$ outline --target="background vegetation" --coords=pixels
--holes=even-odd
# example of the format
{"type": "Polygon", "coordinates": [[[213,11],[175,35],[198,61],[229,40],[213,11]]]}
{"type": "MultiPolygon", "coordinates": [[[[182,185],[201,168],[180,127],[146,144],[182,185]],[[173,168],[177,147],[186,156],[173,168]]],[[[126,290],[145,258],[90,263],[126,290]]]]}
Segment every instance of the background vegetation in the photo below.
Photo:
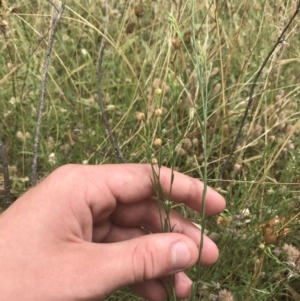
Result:
{"type": "MultiPolygon", "coordinates": [[[[201,178],[224,195],[228,204],[226,211],[220,216],[205,219],[181,206],[175,208],[196,223],[204,223],[208,231],[222,234],[218,239],[220,259],[213,268],[201,269],[196,300],[300,300],[300,262],[299,199],[300,163],[299,142],[300,87],[299,68],[300,50],[298,16],[291,24],[270,58],[256,84],[252,102],[236,149],[219,182],[220,170],[231,150],[249,99],[249,90],[261,65],[299,5],[296,0],[247,0],[165,1],[109,0],[108,5],[108,32],[105,36],[107,43],[103,57],[101,87],[106,116],[120,150],[127,162],[161,164],[168,166],[194,177],[201,178]]],[[[105,0],[74,0],[66,2],[65,12],[56,32],[48,75],[45,106],[43,111],[38,158],[38,179],[40,180],[60,165],[68,163],[99,164],[122,162],[110,142],[98,103],[97,88],[97,67],[100,46],[105,32],[106,16],[105,0]]],[[[41,84],[45,55],[53,22],[58,13],[48,1],[35,0],[18,2],[2,0],[0,20],[0,133],[9,167],[12,194],[16,198],[30,187],[31,169],[34,139],[41,92],[41,84]]],[[[137,298],[125,290],[115,294],[112,299],[133,300],[137,298]]],[[[196,267],[189,272],[194,280],[197,272],[196,267]]],[[[3,176],[0,172],[0,187],[3,186],[3,176]]],[[[0,199],[4,191],[0,188],[0,199]]],[[[62,4],[54,1],[58,7],[62,4]]]]}

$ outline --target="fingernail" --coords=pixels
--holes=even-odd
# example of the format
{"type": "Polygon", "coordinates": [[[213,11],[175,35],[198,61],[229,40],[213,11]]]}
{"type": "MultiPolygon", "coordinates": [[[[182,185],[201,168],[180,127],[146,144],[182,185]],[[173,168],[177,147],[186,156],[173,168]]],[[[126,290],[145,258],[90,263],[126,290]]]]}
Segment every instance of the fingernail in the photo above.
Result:
{"type": "Polygon", "coordinates": [[[180,270],[182,270],[188,267],[187,265],[190,263],[192,255],[190,250],[187,245],[184,241],[180,241],[173,245],[172,252],[172,259],[173,269],[177,271],[180,270]]]}

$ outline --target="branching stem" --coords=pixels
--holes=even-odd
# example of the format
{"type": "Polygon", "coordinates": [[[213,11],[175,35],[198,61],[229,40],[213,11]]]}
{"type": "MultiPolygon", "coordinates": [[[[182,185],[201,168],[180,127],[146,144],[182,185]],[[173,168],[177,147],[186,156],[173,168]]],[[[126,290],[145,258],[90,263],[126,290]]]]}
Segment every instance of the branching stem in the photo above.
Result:
{"type": "Polygon", "coordinates": [[[116,152],[120,160],[124,163],[126,163],[126,160],[115,139],[108,121],[103,100],[101,88],[102,64],[104,55],[104,51],[106,46],[106,37],[108,33],[108,23],[109,19],[108,6],[107,0],[105,1],[106,11],[106,21],[103,38],[102,37],[102,42],[100,47],[98,59],[97,74],[97,87],[98,101],[101,111],[103,120],[112,145],[116,152]]]}
{"type": "Polygon", "coordinates": [[[32,168],[31,185],[32,187],[36,185],[37,177],[37,167],[38,149],[39,145],[40,133],[42,118],[43,110],[45,102],[46,86],[48,72],[53,45],[54,40],[57,29],[64,12],[65,7],[66,3],[66,0],[62,0],[61,8],[58,10],[51,0],[47,0],[54,8],[57,12],[57,16],[54,20],[50,33],[50,37],[48,42],[42,76],[41,92],[37,123],[35,136],[34,141],[33,153],[32,168]]]}
{"type": "Polygon", "coordinates": [[[300,8],[300,2],[299,0],[296,10],[285,27],[282,31],[276,42],[273,47],[268,54],[261,65],[256,75],[250,88],[249,95],[248,103],[245,110],[243,117],[240,124],[239,129],[229,154],[225,162],[221,165],[220,169],[219,178],[219,186],[221,187],[222,183],[223,175],[234,153],[239,142],[239,141],[241,134],[243,128],[250,108],[253,101],[253,97],[255,88],[258,80],[262,72],[270,58],[278,46],[279,44],[283,43],[284,39],[283,38],[286,32],[295,18],[299,12],[300,8]]]}
{"type": "Polygon", "coordinates": [[[10,187],[10,181],[9,176],[8,163],[6,157],[3,143],[1,137],[0,139],[0,157],[2,162],[4,181],[4,195],[2,207],[4,210],[8,208],[11,204],[10,187]]]}

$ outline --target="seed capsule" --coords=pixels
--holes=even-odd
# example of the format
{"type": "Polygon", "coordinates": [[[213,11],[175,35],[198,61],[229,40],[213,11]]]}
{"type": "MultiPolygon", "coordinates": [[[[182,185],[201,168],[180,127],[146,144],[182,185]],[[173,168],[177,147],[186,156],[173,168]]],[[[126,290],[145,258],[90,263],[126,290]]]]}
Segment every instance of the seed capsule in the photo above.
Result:
{"type": "Polygon", "coordinates": [[[162,144],[162,140],[160,138],[156,138],[154,141],[154,145],[157,146],[161,146],[162,144]]]}
{"type": "Polygon", "coordinates": [[[141,112],[136,112],[136,118],[139,122],[140,121],[144,120],[145,116],[145,114],[141,112]]]}
{"type": "Polygon", "coordinates": [[[180,39],[177,37],[175,37],[172,41],[173,47],[177,50],[178,50],[182,47],[182,43],[180,39]]]}
{"type": "Polygon", "coordinates": [[[127,24],[126,29],[126,33],[128,34],[133,33],[134,29],[135,29],[136,23],[135,22],[131,22],[127,24]]]}
{"type": "Polygon", "coordinates": [[[162,109],[159,108],[155,110],[155,116],[159,117],[160,116],[163,114],[162,109]]]}
{"type": "Polygon", "coordinates": [[[141,18],[143,15],[143,10],[144,12],[143,7],[141,4],[138,4],[136,7],[135,5],[134,12],[136,16],[136,17],[141,18]]]}

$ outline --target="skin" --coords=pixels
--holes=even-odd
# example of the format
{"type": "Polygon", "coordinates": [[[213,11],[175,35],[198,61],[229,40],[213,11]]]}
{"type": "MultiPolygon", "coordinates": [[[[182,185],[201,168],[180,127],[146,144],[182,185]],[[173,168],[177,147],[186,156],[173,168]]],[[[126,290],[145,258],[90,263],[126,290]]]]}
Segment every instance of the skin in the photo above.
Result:
{"type": "MultiPolygon", "coordinates": [[[[60,167],[35,187],[28,191],[0,216],[0,282],[1,300],[65,300],[103,300],[118,288],[129,286],[146,299],[155,301],[165,300],[167,296],[168,276],[174,274],[174,279],[177,298],[189,297],[192,281],[182,272],[197,263],[200,241],[200,232],[194,225],[174,211],[170,212],[171,226],[175,228],[173,233],[161,233],[161,227],[157,203],[153,187],[151,166],[139,164],[119,165],[86,166],[80,165],[68,165],[60,167]],[[148,236],[144,229],[152,233],[148,236]]],[[[182,203],[197,211],[201,208],[203,185],[200,181],[175,172],[171,198],[173,202],[182,203]]],[[[207,192],[206,205],[206,214],[212,215],[220,213],[225,208],[225,199],[209,187],[207,192]]],[[[218,257],[218,249],[209,238],[205,237],[201,263],[206,266],[214,264],[218,257]]],[[[163,167],[160,172],[160,184],[166,195],[170,188],[171,170],[163,167]]]]}

